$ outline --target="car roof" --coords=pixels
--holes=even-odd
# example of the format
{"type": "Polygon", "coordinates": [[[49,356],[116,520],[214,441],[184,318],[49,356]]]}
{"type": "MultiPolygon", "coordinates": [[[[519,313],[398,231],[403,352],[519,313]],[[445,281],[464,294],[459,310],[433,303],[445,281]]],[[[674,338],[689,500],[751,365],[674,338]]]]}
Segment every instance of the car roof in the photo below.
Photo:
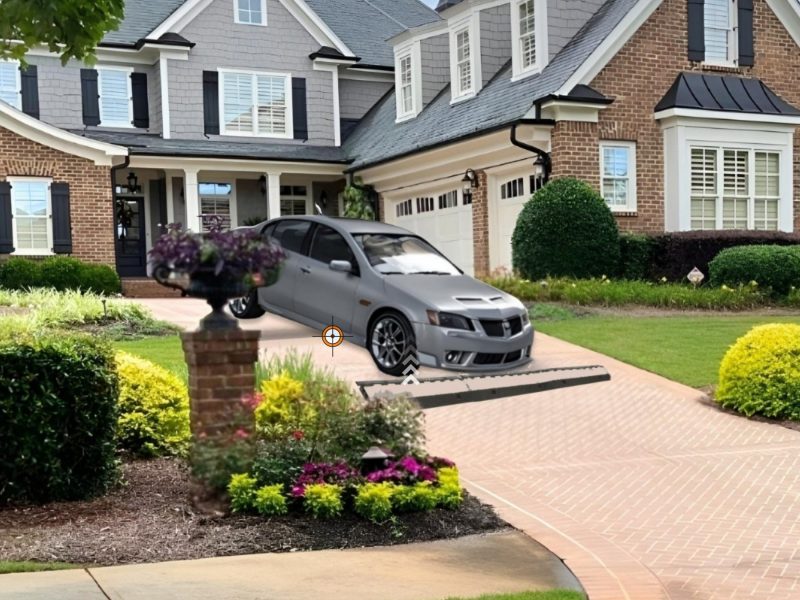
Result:
{"type": "Polygon", "coordinates": [[[352,234],[374,234],[415,235],[405,229],[385,223],[377,221],[370,221],[358,219],[333,217],[318,215],[306,215],[304,216],[287,216],[274,219],[270,223],[288,220],[297,220],[308,221],[329,226],[342,232],[352,234]]]}

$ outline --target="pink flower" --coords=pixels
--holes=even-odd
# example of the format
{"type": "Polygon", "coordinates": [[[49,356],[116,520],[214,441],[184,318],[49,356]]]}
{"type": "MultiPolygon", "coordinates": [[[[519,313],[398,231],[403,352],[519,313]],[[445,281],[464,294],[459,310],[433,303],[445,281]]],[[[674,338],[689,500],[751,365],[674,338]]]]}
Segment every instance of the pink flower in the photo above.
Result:
{"type": "Polygon", "coordinates": [[[243,440],[249,438],[250,434],[247,430],[243,428],[239,428],[234,434],[234,438],[239,440],[243,440]]]}
{"type": "Polygon", "coordinates": [[[303,431],[299,430],[297,430],[292,433],[292,437],[297,441],[299,441],[303,440],[305,435],[303,431]]]}
{"type": "Polygon", "coordinates": [[[257,392],[253,392],[244,395],[241,400],[242,405],[246,408],[253,411],[263,402],[264,398],[262,394],[257,392]]]}

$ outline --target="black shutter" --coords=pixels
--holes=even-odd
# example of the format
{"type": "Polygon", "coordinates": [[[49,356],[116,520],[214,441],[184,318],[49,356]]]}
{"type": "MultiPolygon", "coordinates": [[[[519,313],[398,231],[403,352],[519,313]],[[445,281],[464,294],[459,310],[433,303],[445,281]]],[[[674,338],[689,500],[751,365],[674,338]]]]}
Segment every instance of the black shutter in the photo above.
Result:
{"type": "Polygon", "coordinates": [[[70,202],[69,185],[66,183],[52,183],[51,188],[52,214],[53,236],[53,251],[57,254],[68,254],[72,252],[72,240],[70,210],[70,202]]]}
{"type": "Polygon", "coordinates": [[[166,197],[166,179],[160,179],[158,180],[151,180],[150,187],[151,207],[154,207],[154,216],[156,217],[155,226],[157,227],[159,236],[167,232],[168,221],[166,197]]]}
{"type": "Polygon", "coordinates": [[[92,69],[81,69],[81,82],[83,115],[83,123],[88,126],[96,126],[100,124],[99,101],[98,74],[96,70],[92,69]]]}
{"type": "Polygon", "coordinates": [[[21,79],[22,111],[30,116],[38,119],[40,116],[38,84],[38,73],[37,66],[29,64],[26,68],[20,67],[21,79]]]}
{"type": "Polygon", "coordinates": [[[131,73],[132,96],[133,112],[133,125],[137,128],[149,128],[150,124],[149,119],[149,109],[148,90],[147,75],[144,73],[131,73]]]}
{"type": "Polygon", "coordinates": [[[293,119],[294,139],[308,140],[308,122],[307,111],[306,88],[306,80],[303,78],[292,78],[293,119]]]}
{"type": "Polygon", "coordinates": [[[9,254],[14,253],[12,219],[11,190],[10,182],[4,181],[0,183],[0,254],[9,254]]]}
{"type": "Polygon", "coordinates": [[[739,60],[739,66],[754,66],[754,39],[753,16],[753,0],[738,0],[738,38],[739,60]]]}
{"type": "Polygon", "coordinates": [[[220,131],[219,112],[219,76],[217,72],[211,71],[203,71],[203,92],[204,114],[204,131],[206,135],[219,135],[220,131]]]}
{"type": "Polygon", "coordinates": [[[700,62],[705,60],[704,25],[704,0],[688,0],[688,60],[700,62]]]}

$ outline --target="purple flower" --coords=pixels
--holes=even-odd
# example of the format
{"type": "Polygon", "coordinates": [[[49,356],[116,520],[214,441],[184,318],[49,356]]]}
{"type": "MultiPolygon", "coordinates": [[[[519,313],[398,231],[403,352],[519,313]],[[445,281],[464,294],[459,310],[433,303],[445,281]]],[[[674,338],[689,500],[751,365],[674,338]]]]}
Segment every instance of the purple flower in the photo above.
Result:
{"type": "Polygon", "coordinates": [[[291,491],[293,497],[299,498],[304,496],[306,486],[319,483],[338,484],[346,484],[354,482],[358,477],[358,472],[346,463],[341,462],[339,463],[309,463],[304,466],[291,491]]]}
{"type": "Polygon", "coordinates": [[[385,482],[391,482],[401,484],[410,484],[423,481],[434,481],[436,478],[436,473],[434,469],[428,465],[422,464],[413,457],[405,457],[395,462],[390,462],[385,469],[370,473],[367,477],[367,481],[376,483],[385,482]]]}

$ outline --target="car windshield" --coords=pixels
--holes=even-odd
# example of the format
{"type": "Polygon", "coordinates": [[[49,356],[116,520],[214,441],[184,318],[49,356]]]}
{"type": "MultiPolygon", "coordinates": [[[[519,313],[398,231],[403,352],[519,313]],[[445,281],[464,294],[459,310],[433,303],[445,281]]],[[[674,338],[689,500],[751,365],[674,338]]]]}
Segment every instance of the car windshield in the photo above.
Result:
{"type": "Polygon", "coordinates": [[[460,271],[449,261],[422,239],[408,235],[364,234],[354,236],[370,263],[379,273],[387,275],[403,275],[420,274],[443,275],[461,275],[460,271]]]}

